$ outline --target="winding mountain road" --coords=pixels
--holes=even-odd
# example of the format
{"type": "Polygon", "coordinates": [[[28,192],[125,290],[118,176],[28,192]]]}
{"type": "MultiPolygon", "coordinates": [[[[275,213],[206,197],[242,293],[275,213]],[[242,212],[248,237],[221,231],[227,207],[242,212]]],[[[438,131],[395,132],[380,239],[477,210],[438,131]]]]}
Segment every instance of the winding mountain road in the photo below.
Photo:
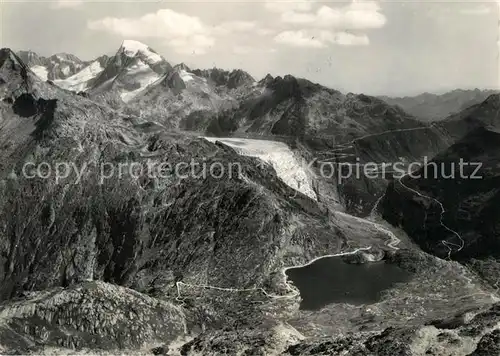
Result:
{"type": "MultiPolygon", "coordinates": [[[[289,147],[280,142],[249,139],[207,138],[204,138],[212,142],[219,141],[236,149],[240,154],[245,155],[265,158],[269,159],[269,150],[274,148],[278,150],[277,157],[289,159],[288,163],[282,159],[273,159],[272,161],[280,178],[294,189],[298,189],[295,184],[291,185],[289,176],[280,176],[280,173],[287,172],[291,169],[296,168],[303,169],[296,160],[295,156],[289,147]],[[280,169],[280,165],[284,163],[287,165],[286,169],[280,169]]],[[[320,256],[304,264],[286,267],[281,270],[281,274],[288,293],[284,295],[278,295],[268,292],[262,288],[258,287],[250,288],[243,288],[221,287],[205,284],[191,284],[178,281],[176,285],[178,299],[182,299],[182,286],[215,290],[234,293],[259,291],[269,298],[276,299],[287,299],[294,298],[300,295],[298,289],[288,282],[286,271],[290,269],[301,268],[309,265],[321,259],[355,254],[359,252],[371,250],[372,246],[359,248],[352,251],[320,256]]],[[[334,214],[344,218],[353,220],[359,223],[368,225],[390,238],[386,245],[393,250],[399,250],[400,239],[395,234],[379,224],[372,221],[354,216],[343,212],[335,211],[334,214]]],[[[305,171],[301,176],[301,178],[305,175],[305,171]]]]}
{"type": "MultiPolygon", "coordinates": [[[[359,137],[347,143],[344,143],[336,146],[327,152],[335,156],[325,158],[322,162],[327,162],[332,159],[339,159],[349,157],[354,157],[355,153],[346,153],[346,151],[355,149],[355,144],[357,141],[371,137],[375,137],[397,132],[404,132],[421,130],[434,129],[436,125],[432,124],[427,126],[405,129],[391,130],[359,137]]],[[[445,240],[441,240],[442,244],[448,248],[448,259],[450,259],[453,252],[452,247],[455,247],[457,252],[461,251],[465,245],[463,238],[454,230],[448,227],[443,221],[444,215],[446,211],[442,203],[435,198],[423,194],[405,185],[402,181],[406,175],[409,175],[413,172],[409,172],[404,176],[398,179],[399,184],[406,189],[416,194],[421,197],[432,201],[438,204],[441,210],[440,217],[440,223],[443,228],[457,237],[460,243],[458,244],[445,240]]],[[[372,209],[370,216],[372,220],[373,218],[379,203],[384,198],[383,194],[377,201],[372,209]]],[[[393,239],[386,245],[393,248],[399,244],[399,239],[393,239]]],[[[390,232],[382,227],[381,231],[390,232]]]]}
{"type": "MultiPolygon", "coordinates": [[[[278,175],[283,181],[294,189],[298,190],[307,195],[311,196],[312,190],[308,176],[294,154],[287,145],[281,142],[263,140],[204,137],[211,142],[220,141],[234,148],[241,154],[260,158],[273,165],[278,175]],[[291,175],[292,170],[296,170],[295,174],[291,175]]],[[[294,298],[300,295],[299,290],[287,281],[286,270],[305,267],[321,259],[355,254],[362,251],[369,251],[373,246],[359,248],[353,251],[320,256],[302,265],[296,265],[283,268],[281,274],[288,294],[278,295],[268,292],[261,287],[247,288],[218,287],[206,284],[191,284],[178,281],[176,285],[178,299],[182,299],[182,286],[215,290],[229,292],[253,292],[258,291],[273,299],[287,299],[294,298]]],[[[339,211],[333,212],[338,216],[370,226],[389,237],[386,246],[394,250],[399,250],[400,239],[391,231],[374,221],[377,208],[384,196],[380,196],[371,211],[370,220],[361,218],[339,211]]],[[[362,136],[347,143],[341,144],[329,150],[329,153],[335,152],[335,158],[353,157],[354,153],[346,153],[346,151],[354,149],[354,145],[357,141],[365,138],[383,135],[396,132],[401,132],[432,129],[434,125],[421,127],[395,130],[362,136]]],[[[443,217],[446,211],[442,203],[433,197],[427,196],[409,187],[402,182],[403,177],[397,180],[403,187],[419,196],[433,201],[441,207],[440,224],[448,231],[456,236],[460,241],[460,245],[445,240],[441,242],[449,249],[448,260],[453,252],[451,246],[456,246],[460,252],[464,246],[464,241],[458,233],[444,224],[443,217]]]]}
{"type": "Polygon", "coordinates": [[[459,248],[454,252],[459,252],[465,247],[465,242],[458,232],[450,228],[443,222],[443,218],[446,211],[442,203],[438,200],[436,198],[425,195],[416,190],[409,187],[402,182],[402,178],[398,180],[398,181],[401,186],[410,191],[425,199],[431,200],[439,205],[441,209],[440,218],[440,225],[448,231],[457,237],[460,241],[459,245],[445,240],[441,240],[442,244],[448,248],[448,259],[451,259],[451,254],[453,251],[450,246],[455,246],[453,247],[459,248]]]}
{"type": "Polygon", "coordinates": [[[279,295],[268,292],[262,288],[258,287],[244,289],[225,287],[220,287],[204,284],[191,284],[178,281],[176,284],[177,292],[177,298],[182,300],[181,286],[185,286],[229,292],[253,292],[257,291],[261,292],[266,296],[273,299],[289,299],[294,298],[300,295],[298,289],[288,282],[288,278],[286,275],[286,270],[305,267],[321,259],[333,257],[337,257],[355,254],[362,251],[367,251],[371,249],[371,247],[364,248],[359,248],[353,251],[321,256],[314,259],[302,265],[297,265],[286,267],[281,270],[281,274],[288,294],[279,295]]]}

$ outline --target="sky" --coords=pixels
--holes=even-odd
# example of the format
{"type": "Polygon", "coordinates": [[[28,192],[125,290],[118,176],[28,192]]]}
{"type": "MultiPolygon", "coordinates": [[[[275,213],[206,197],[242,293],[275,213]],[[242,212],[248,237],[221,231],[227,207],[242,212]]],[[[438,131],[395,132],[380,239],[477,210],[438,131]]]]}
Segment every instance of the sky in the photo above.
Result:
{"type": "Polygon", "coordinates": [[[259,80],[269,73],[273,76],[291,74],[346,92],[397,96],[414,95],[423,92],[439,93],[459,88],[498,88],[500,83],[499,68],[499,4],[493,1],[485,2],[471,0],[462,2],[421,0],[385,1],[360,0],[347,2],[310,0],[228,0],[140,1],[56,0],[50,1],[0,0],[1,12],[0,46],[20,50],[31,50],[45,56],[60,52],[72,53],[85,60],[90,60],[103,54],[114,54],[125,39],[138,40],[152,48],[172,64],[184,62],[192,68],[205,68],[244,69],[259,80]]]}

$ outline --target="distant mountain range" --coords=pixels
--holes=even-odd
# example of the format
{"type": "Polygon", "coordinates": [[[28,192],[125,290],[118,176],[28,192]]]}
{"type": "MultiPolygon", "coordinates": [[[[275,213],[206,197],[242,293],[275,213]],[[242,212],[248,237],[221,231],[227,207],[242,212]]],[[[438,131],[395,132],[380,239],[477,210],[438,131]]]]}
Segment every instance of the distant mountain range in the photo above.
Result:
{"type": "Polygon", "coordinates": [[[381,99],[392,105],[397,105],[410,114],[411,114],[423,121],[436,121],[444,119],[450,115],[457,113],[473,105],[481,103],[489,96],[499,92],[495,90],[482,90],[478,89],[472,90],[466,90],[458,89],[440,95],[428,93],[424,93],[416,96],[396,97],[380,96],[381,99]]]}
{"type": "MultiPolygon", "coordinates": [[[[62,88],[77,92],[86,92],[90,95],[105,95],[107,100],[128,102],[136,99],[135,110],[141,110],[144,115],[176,116],[176,122],[169,126],[183,125],[193,129],[208,129],[215,133],[239,130],[265,133],[286,134],[279,126],[286,125],[287,115],[307,115],[312,120],[306,133],[312,134],[322,131],[355,131],[372,132],[374,123],[362,122],[357,107],[367,107],[362,98],[368,98],[375,103],[375,98],[350,94],[343,99],[341,93],[303,79],[296,79],[291,76],[274,78],[269,75],[258,83],[244,70],[225,71],[221,69],[193,70],[182,64],[173,66],[153,49],[137,41],[125,40],[113,57],[102,56],[92,61],[83,61],[70,54],[57,54],[47,58],[39,56],[31,51],[20,51],[17,55],[43,80],[50,80],[62,88]],[[242,126],[228,128],[225,123],[232,114],[238,116],[242,126]],[[338,123],[326,128],[321,122],[333,116],[338,123]],[[174,103],[180,93],[187,104],[181,109],[174,103]],[[265,113],[269,119],[255,120],[259,110],[265,113]],[[274,104],[280,104],[279,112],[270,112],[274,104]],[[360,104],[353,104],[352,98],[360,98],[360,104]],[[230,99],[236,99],[242,103],[241,108],[230,99]],[[292,101],[286,105],[288,93],[292,101]],[[210,118],[210,114],[217,114],[217,119],[210,118]],[[265,96],[271,91],[275,93],[271,97],[265,96]],[[186,122],[180,122],[181,118],[186,118],[186,122]],[[260,108],[252,109],[253,104],[260,108]]],[[[411,97],[378,97],[390,105],[398,107],[418,120],[426,122],[441,120],[468,107],[480,103],[495,90],[455,90],[441,95],[426,93],[411,97]]],[[[382,113],[388,111],[380,107],[375,109],[382,113]]],[[[333,124],[328,120],[328,126],[333,124]]]]}
{"type": "Polygon", "coordinates": [[[83,92],[89,96],[143,118],[156,121],[167,127],[203,132],[215,135],[241,133],[256,135],[280,135],[298,137],[325,138],[328,145],[368,134],[403,127],[409,128],[421,125],[415,118],[377,98],[364,95],[346,94],[289,75],[275,78],[270,75],[258,82],[242,69],[227,71],[215,68],[206,70],[192,69],[183,64],[173,66],[146,44],[126,39],[113,57],[102,56],[92,62],[83,62],[71,55],[56,55],[46,59],[31,52],[20,52],[20,58],[43,80],[50,80],[59,87],[76,92],[83,92]],[[66,60],[55,65],[57,58],[66,60]]]}
{"type": "MultiPolygon", "coordinates": [[[[219,69],[200,70],[200,69],[191,70],[185,66],[176,66],[177,74],[169,73],[174,67],[150,47],[137,41],[125,40],[115,55],[111,57],[104,55],[92,61],[83,61],[73,55],[62,53],[45,58],[31,51],[20,51],[17,55],[43,80],[50,80],[62,88],[78,92],[88,92],[93,94],[112,93],[126,102],[144,94],[146,87],[166,81],[162,86],[182,92],[186,87],[179,68],[190,73],[191,77],[183,76],[188,81],[192,78],[204,78],[211,83],[203,85],[203,80],[194,81],[189,87],[199,86],[195,92],[208,94],[211,98],[187,98],[191,103],[191,109],[187,111],[186,115],[193,113],[196,118],[205,117],[204,110],[214,111],[213,107],[220,108],[221,95],[214,95],[213,86],[233,90],[256,82],[248,73],[241,70],[229,72],[219,69]]],[[[398,97],[380,96],[379,98],[391,105],[399,107],[407,113],[424,122],[438,121],[484,100],[490,95],[497,92],[493,90],[467,90],[457,89],[444,94],[425,93],[415,96],[398,97]]],[[[161,101],[168,105],[172,98],[160,99],[152,90],[148,92],[155,104],[161,101]]],[[[358,124],[346,122],[344,128],[351,129],[358,124]]],[[[250,95],[249,99],[254,99],[250,89],[242,92],[250,95]]],[[[192,126],[193,118],[190,118],[187,126],[192,126]]],[[[228,96],[222,96],[222,100],[227,100],[228,96]]],[[[214,123],[216,129],[220,123],[214,123]]],[[[140,100],[145,103],[147,99],[140,100]]]]}

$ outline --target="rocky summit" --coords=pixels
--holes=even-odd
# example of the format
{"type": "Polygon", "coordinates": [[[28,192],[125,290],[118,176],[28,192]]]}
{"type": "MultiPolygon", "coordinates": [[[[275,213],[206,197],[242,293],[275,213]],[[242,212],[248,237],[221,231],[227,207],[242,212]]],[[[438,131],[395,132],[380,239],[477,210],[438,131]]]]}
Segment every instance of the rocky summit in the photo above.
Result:
{"type": "Polygon", "coordinates": [[[29,51],[0,50],[0,354],[301,355],[500,355],[500,327],[498,215],[498,119],[499,97],[496,93],[439,121],[424,122],[404,109],[372,96],[342,92],[295,76],[267,76],[259,81],[242,69],[194,69],[183,63],[173,65],[151,47],[138,41],[124,40],[114,56],[101,56],[86,63],[67,53],[46,58],[29,51]],[[372,174],[392,166],[381,176],[356,175],[352,169],[370,165],[372,174]],[[407,171],[399,176],[395,163],[407,171]]]}

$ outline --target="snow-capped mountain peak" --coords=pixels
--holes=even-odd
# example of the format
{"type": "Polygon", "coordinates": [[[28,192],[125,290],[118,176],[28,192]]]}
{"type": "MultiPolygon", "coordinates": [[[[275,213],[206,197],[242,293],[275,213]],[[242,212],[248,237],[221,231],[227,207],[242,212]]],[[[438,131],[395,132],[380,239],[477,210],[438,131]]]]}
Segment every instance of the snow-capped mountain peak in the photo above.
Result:
{"type": "Polygon", "coordinates": [[[94,93],[102,93],[110,90],[114,91],[126,102],[131,100],[148,86],[160,79],[163,75],[171,70],[172,66],[162,57],[155,51],[148,46],[140,42],[132,40],[125,40],[122,43],[115,56],[111,57],[103,70],[93,83],[90,91],[94,93]]]}
{"type": "Polygon", "coordinates": [[[162,57],[148,46],[138,41],[132,40],[124,40],[120,48],[119,53],[122,53],[129,57],[135,57],[139,55],[149,64],[152,64],[160,62],[164,60],[162,57]]]}

